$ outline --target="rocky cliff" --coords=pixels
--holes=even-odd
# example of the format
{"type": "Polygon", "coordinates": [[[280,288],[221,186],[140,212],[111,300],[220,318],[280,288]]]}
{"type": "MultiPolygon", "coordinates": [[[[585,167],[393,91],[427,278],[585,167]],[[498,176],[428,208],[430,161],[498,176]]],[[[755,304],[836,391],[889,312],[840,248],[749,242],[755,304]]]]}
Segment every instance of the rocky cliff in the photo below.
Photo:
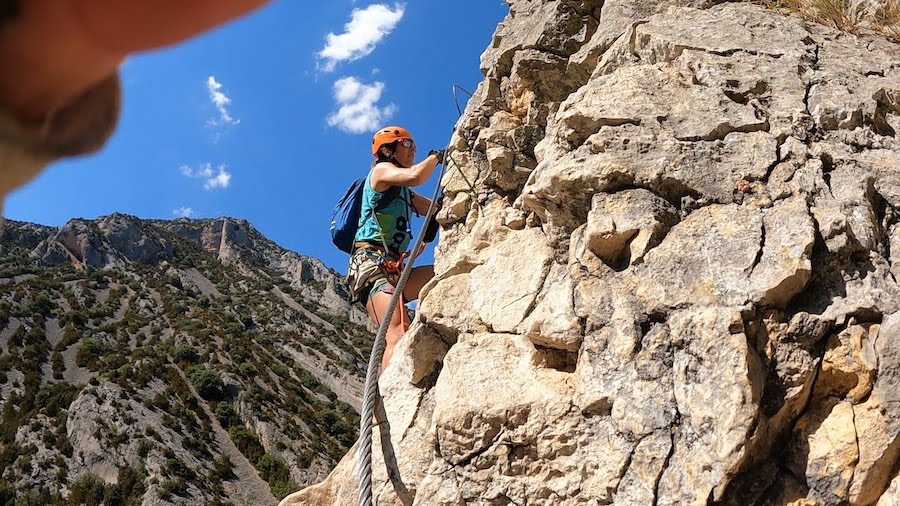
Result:
{"type": "Polygon", "coordinates": [[[60,229],[7,221],[0,238],[0,503],[27,506],[77,504],[135,505],[198,504],[272,505],[297,487],[321,480],[353,443],[357,433],[362,377],[371,340],[365,313],[348,304],[341,277],[318,261],[283,249],[265,238],[246,221],[233,219],[150,221],[119,214],[92,220],[72,220],[60,229]]]}
{"type": "MultiPolygon", "coordinates": [[[[480,61],[484,77],[458,124],[452,142],[435,279],[426,289],[416,320],[380,381],[389,421],[375,428],[374,494],[377,505],[575,505],[900,505],[900,289],[895,278],[900,271],[900,47],[877,35],[852,35],[750,3],[624,0],[584,1],[511,0],[509,12],[480,61]]],[[[287,497],[285,505],[356,504],[355,455],[351,450],[326,481],[287,497]]]]}

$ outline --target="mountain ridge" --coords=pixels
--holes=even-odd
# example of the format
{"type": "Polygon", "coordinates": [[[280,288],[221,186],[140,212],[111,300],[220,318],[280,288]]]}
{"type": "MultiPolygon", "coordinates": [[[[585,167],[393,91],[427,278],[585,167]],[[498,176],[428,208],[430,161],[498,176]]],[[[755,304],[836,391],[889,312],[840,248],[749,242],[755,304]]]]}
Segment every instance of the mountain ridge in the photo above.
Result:
{"type": "Polygon", "coordinates": [[[370,333],[364,311],[348,303],[341,276],[317,260],[279,247],[244,220],[228,218],[152,220],[116,213],[93,220],[73,219],[59,228],[9,220],[0,232],[0,406],[3,415],[0,433],[0,503],[12,497],[24,504],[63,504],[87,494],[110,504],[192,504],[199,500],[212,504],[272,504],[295,486],[321,477],[354,441],[358,423],[358,407],[370,333]]]}

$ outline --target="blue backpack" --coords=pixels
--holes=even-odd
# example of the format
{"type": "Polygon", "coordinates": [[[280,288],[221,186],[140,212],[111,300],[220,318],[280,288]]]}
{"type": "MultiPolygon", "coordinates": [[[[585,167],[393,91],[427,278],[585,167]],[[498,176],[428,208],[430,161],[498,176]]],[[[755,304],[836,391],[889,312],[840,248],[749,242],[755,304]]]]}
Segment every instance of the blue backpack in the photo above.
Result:
{"type": "MultiPolygon", "coordinates": [[[[349,254],[353,253],[355,238],[360,218],[363,198],[363,190],[366,183],[366,177],[360,177],[353,182],[334,209],[330,228],[333,243],[342,251],[349,254]]],[[[385,207],[393,201],[399,194],[399,187],[394,186],[386,191],[376,207],[376,211],[385,207]]]]}

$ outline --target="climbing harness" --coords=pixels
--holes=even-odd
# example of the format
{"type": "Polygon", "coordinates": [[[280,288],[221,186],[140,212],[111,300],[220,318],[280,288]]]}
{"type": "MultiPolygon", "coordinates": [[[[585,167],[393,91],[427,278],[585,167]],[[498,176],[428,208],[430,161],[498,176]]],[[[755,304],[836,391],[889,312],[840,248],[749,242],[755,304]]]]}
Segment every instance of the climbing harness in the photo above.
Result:
{"type": "Polygon", "coordinates": [[[393,266],[402,271],[378,330],[369,360],[365,384],[357,454],[358,458],[357,472],[359,484],[358,492],[359,506],[372,506],[372,427],[376,405],[379,401],[378,380],[380,373],[380,364],[386,348],[386,333],[395,309],[399,302],[416,260],[423,250],[425,232],[435,211],[440,189],[440,183],[446,170],[446,160],[441,165],[438,182],[422,227],[407,263],[403,266],[403,256],[393,266]]]}
{"type": "Polygon", "coordinates": [[[408,251],[401,254],[397,260],[391,260],[387,257],[382,257],[381,263],[385,271],[391,275],[399,276],[404,268],[404,260],[410,257],[410,253],[408,251]]]}

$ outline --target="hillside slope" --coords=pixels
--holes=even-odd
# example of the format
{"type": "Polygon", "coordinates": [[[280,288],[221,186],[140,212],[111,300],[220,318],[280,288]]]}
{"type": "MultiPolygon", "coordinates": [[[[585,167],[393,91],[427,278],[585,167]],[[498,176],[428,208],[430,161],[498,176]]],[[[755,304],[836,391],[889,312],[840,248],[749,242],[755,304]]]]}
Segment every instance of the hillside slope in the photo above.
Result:
{"type": "Polygon", "coordinates": [[[271,504],[298,486],[323,478],[356,438],[362,379],[371,337],[363,311],[349,305],[340,277],[318,261],[284,250],[262,236],[246,221],[232,219],[149,221],[118,214],[93,220],[73,220],[59,229],[8,221],[0,236],[0,411],[0,504],[16,496],[16,504],[99,504],[98,499],[110,504],[271,504]]]}

